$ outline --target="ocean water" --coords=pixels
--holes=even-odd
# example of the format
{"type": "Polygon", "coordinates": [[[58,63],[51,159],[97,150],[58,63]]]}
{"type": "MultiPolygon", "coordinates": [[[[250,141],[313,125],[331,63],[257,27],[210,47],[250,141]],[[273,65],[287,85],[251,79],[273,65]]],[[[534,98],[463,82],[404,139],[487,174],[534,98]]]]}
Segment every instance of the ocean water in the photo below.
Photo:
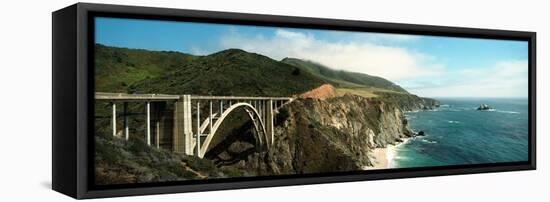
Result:
{"type": "Polygon", "coordinates": [[[406,116],[409,120],[409,126],[414,132],[424,131],[426,136],[413,138],[395,147],[395,153],[391,164],[392,168],[435,166],[489,163],[527,161],[528,157],[528,99],[456,99],[437,99],[442,103],[441,107],[433,111],[407,112],[406,116]],[[475,110],[481,104],[488,104],[495,110],[483,111],[475,110]]]}

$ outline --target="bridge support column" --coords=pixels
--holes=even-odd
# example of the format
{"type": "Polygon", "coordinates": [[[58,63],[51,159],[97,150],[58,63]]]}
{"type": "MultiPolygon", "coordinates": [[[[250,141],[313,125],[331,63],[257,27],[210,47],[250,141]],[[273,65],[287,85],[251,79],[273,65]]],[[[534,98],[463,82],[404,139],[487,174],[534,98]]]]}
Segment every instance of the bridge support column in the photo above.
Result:
{"type": "Polygon", "coordinates": [[[200,103],[197,99],[196,108],[196,117],[197,121],[196,128],[196,151],[195,155],[200,157],[200,149],[201,145],[200,138],[201,135],[200,130],[200,126],[201,122],[200,117],[200,103]]]}
{"type": "Polygon", "coordinates": [[[116,136],[116,103],[113,102],[112,105],[112,135],[115,136],[116,136]]]}
{"type": "Polygon", "coordinates": [[[185,149],[185,153],[188,155],[193,155],[193,148],[192,146],[193,142],[192,121],[192,110],[191,95],[184,95],[185,109],[184,107],[185,114],[184,125],[184,129],[185,149]]]}
{"type": "Polygon", "coordinates": [[[158,150],[160,147],[160,121],[157,117],[156,124],[156,132],[155,143],[158,150]]]}
{"type": "Polygon", "coordinates": [[[219,103],[219,117],[220,115],[220,118],[223,113],[223,100],[220,100],[219,103]]]}
{"type": "Polygon", "coordinates": [[[124,124],[125,136],[125,140],[129,140],[129,128],[128,111],[128,103],[126,102],[125,101],[123,105],[124,117],[124,124]]]}
{"type": "Polygon", "coordinates": [[[273,128],[274,128],[273,121],[273,114],[274,116],[273,109],[273,100],[268,100],[266,101],[265,112],[265,125],[267,134],[265,135],[269,136],[265,138],[267,138],[267,144],[271,145],[273,142],[274,137],[274,133],[273,128]]]}
{"type": "Polygon", "coordinates": [[[192,120],[192,116],[191,99],[190,95],[183,95],[180,99],[176,101],[175,105],[174,120],[173,147],[176,153],[182,153],[186,155],[193,155],[193,149],[192,145],[193,143],[192,120]]]}
{"type": "Polygon", "coordinates": [[[146,121],[146,137],[147,143],[150,147],[151,143],[151,115],[150,111],[151,107],[150,108],[151,103],[149,102],[147,102],[146,105],[146,111],[147,116],[146,121]]]}
{"type": "Polygon", "coordinates": [[[209,134],[212,134],[213,116],[212,118],[213,112],[212,114],[213,110],[213,107],[212,100],[209,101],[210,106],[209,113],[209,134]]]}

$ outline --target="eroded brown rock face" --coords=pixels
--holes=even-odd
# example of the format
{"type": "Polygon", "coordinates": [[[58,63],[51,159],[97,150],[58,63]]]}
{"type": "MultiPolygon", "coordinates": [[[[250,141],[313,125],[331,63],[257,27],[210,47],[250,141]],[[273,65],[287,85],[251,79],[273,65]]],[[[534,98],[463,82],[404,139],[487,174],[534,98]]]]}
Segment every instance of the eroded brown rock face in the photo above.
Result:
{"type": "Polygon", "coordinates": [[[324,84],[319,87],[309,91],[298,96],[301,98],[310,98],[323,99],[332,98],[336,97],[336,92],[334,87],[330,84],[324,84]]]}
{"type": "Polygon", "coordinates": [[[236,164],[230,166],[249,170],[250,173],[262,175],[315,173],[359,170],[363,167],[372,164],[369,152],[375,148],[397,143],[402,138],[412,135],[406,126],[406,122],[400,106],[390,102],[385,102],[377,98],[366,98],[354,95],[344,95],[344,96],[325,99],[298,99],[282,108],[276,118],[275,142],[268,152],[254,153],[236,164]]]}

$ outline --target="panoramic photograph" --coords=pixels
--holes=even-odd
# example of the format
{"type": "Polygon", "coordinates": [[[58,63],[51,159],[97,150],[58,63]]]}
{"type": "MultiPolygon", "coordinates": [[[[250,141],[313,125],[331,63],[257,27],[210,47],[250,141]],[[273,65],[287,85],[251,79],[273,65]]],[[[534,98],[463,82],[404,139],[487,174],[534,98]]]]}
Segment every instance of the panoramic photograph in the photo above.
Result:
{"type": "Polygon", "coordinates": [[[528,66],[528,43],[523,41],[311,29],[99,17],[95,17],[93,60],[95,93],[94,114],[94,180],[96,185],[112,185],[269,176],[340,173],[353,171],[374,172],[381,170],[519,162],[529,161],[528,66]]]}

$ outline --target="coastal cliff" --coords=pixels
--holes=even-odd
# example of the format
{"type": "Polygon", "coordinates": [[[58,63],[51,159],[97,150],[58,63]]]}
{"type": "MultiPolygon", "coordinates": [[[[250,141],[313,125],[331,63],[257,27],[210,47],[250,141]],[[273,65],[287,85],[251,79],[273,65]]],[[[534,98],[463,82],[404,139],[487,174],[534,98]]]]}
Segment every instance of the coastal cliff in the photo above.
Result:
{"type": "MultiPolygon", "coordinates": [[[[268,152],[262,152],[249,155],[240,162],[228,166],[246,170],[251,174],[271,175],[286,174],[297,174],[346,171],[360,170],[365,167],[374,165],[375,158],[372,152],[375,148],[382,148],[402,142],[403,138],[412,137],[413,133],[408,129],[406,120],[403,113],[403,109],[418,110],[425,108],[433,108],[437,101],[429,102],[414,98],[407,100],[396,102],[397,96],[392,101],[382,97],[366,98],[358,95],[346,94],[347,95],[325,99],[318,99],[312,98],[298,99],[280,108],[276,118],[275,139],[274,144],[268,152]]],[[[229,146],[226,154],[239,154],[243,146],[252,142],[236,142],[237,146],[229,146]]]]}
{"type": "Polygon", "coordinates": [[[410,136],[410,133],[406,126],[402,112],[397,105],[386,103],[378,99],[369,99],[354,95],[347,95],[326,100],[315,99],[297,100],[282,110],[288,110],[288,115],[276,130],[276,138],[274,149],[270,152],[272,169],[277,173],[306,173],[359,170],[365,166],[373,164],[372,159],[369,155],[372,149],[400,142],[402,138],[410,136]]]}

